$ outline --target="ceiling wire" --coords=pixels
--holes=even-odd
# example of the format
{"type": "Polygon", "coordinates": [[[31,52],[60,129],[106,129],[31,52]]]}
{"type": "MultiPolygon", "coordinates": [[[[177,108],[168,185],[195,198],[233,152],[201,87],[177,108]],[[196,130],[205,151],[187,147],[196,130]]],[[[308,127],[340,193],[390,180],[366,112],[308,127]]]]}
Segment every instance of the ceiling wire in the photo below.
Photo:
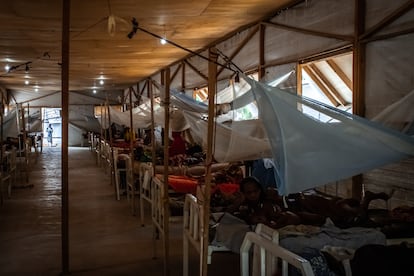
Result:
{"type": "MultiPolygon", "coordinates": [[[[209,58],[202,55],[201,54],[184,47],[170,40],[166,39],[161,36],[156,34],[141,27],[139,27],[138,23],[134,17],[132,20],[133,27],[133,31],[131,32],[135,34],[136,30],[140,30],[150,35],[159,39],[164,39],[167,43],[190,53],[203,59],[216,64],[236,73],[238,72],[242,72],[240,68],[238,67],[223,54],[223,53],[219,52],[219,54],[221,53],[222,58],[223,56],[227,58],[226,63],[227,63],[231,64],[229,65],[225,64],[222,64],[214,60],[209,59],[209,58]],[[235,66],[236,68],[237,69],[233,69],[230,65],[235,66]]],[[[133,34],[132,36],[128,35],[128,37],[132,38],[133,34]]]]}
{"type": "Polygon", "coordinates": [[[103,22],[108,19],[108,16],[104,17],[99,20],[95,23],[91,25],[77,33],[72,36],[72,39],[77,37],[91,29],[102,22],[103,22]]]}
{"type": "Polygon", "coordinates": [[[95,23],[91,25],[77,33],[72,36],[72,39],[77,37],[88,31],[106,20],[108,20],[108,31],[112,36],[115,31],[115,18],[112,14],[112,12],[110,0],[107,0],[107,4],[109,13],[109,16],[106,16],[100,19],[95,23]]]}

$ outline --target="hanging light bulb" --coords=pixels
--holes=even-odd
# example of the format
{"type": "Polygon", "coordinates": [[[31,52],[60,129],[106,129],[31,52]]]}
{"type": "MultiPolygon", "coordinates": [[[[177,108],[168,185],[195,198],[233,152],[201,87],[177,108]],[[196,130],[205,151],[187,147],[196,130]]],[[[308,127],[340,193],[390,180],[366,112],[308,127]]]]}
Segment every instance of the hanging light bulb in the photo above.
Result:
{"type": "Polygon", "coordinates": [[[101,75],[99,77],[99,84],[102,85],[104,84],[104,79],[105,79],[102,72],[100,73],[101,75]]]}
{"type": "Polygon", "coordinates": [[[25,84],[28,85],[29,84],[29,80],[25,80],[25,84]]]}
{"type": "Polygon", "coordinates": [[[166,36],[165,25],[163,25],[163,29],[164,35],[160,40],[160,42],[163,46],[164,45],[167,43],[166,36]]]}

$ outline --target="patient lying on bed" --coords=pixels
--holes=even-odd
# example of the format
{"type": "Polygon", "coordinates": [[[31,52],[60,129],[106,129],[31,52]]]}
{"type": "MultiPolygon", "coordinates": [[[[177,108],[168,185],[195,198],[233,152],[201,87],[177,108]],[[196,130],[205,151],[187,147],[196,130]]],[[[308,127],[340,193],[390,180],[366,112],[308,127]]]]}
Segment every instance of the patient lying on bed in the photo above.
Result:
{"type": "Polygon", "coordinates": [[[316,214],[326,218],[330,218],[337,227],[346,228],[358,226],[365,227],[374,227],[378,225],[375,222],[371,220],[368,214],[368,209],[369,205],[372,200],[381,199],[386,201],[390,198],[392,194],[380,193],[374,193],[366,190],[364,197],[360,200],[352,198],[347,198],[345,199],[336,197],[328,198],[312,194],[297,194],[292,197],[278,197],[276,193],[277,201],[282,201],[285,208],[294,212],[306,212],[316,214]]]}
{"type": "Polygon", "coordinates": [[[234,204],[228,207],[223,215],[218,219],[215,231],[215,238],[212,243],[222,244],[234,252],[238,252],[242,240],[246,232],[253,230],[258,223],[262,223],[280,231],[280,237],[284,239],[285,244],[281,241],[289,250],[293,249],[297,249],[305,244],[312,245],[312,247],[319,249],[324,245],[329,244],[337,246],[343,246],[344,242],[350,243],[351,238],[356,241],[353,246],[355,248],[363,244],[368,243],[385,244],[385,236],[375,229],[363,228],[351,228],[343,230],[332,224],[331,220],[322,215],[299,210],[292,212],[284,209],[276,203],[276,201],[267,197],[260,184],[254,177],[245,177],[240,184],[240,189],[241,195],[234,204]],[[299,226],[293,232],[291,226],[299,226]],[[303,238],[307,238],[305,243],[301,242],[303,238]],[[309,242],[311,236],[313,243],[309,242]],[[306,232],[302,232],[305,228],[306,232]],[[346,234],[347,238],[343,238],[346,234]],[[295,236],[293,240],[290,239],[295,236]]]}
{"type": "Polygon", "coordinates": [[[243,220],[250,225],[254,225],[262,223],[276,229],[289,225],[296,225],[301,224],[319,226],[324,225],[328,217],[338,228],[346,228],[359,226],[366,227],[378,226],[370,220],[367,213],[370,202],[375,199],[389,200],[390,195],[383,193],[374,193],[367,191],[364,197],[361,201],[354,199],[328,198],[316,195],[312,195],[298,194],[294,197],[287,198],[279,196],[276,191],[264,191],[263,187],[255,177],[246,177],[240,183],[240,192],[238,196],[234,197],[234,202],[224,210],[243,220]]]}
{"type": "Polygon", "coordinates": [[[325,223],[325,217],[304,211],[291,212],[290,210],[283,210],[279,201],[267,196],[258,180],[254,177],[245,177],[240,183],[240,194],[231,205],[227,207],[226,211],[242,219],[249,225],[255,225],[259,223],[265,224],[273,228],[280,228],[289,225],[305,224],[316,225],[321,225],[325,223]]]}

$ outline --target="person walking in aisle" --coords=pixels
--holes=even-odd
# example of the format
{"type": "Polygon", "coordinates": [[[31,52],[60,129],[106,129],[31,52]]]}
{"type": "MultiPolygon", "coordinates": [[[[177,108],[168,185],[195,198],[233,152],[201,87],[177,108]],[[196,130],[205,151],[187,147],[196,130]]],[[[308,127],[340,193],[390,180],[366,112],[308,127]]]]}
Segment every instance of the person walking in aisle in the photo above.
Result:
{"type": "Polygon", "coordinates": [[[48,138],[47,136],[48,142],[50,145],[51,147],[52,145],[53,129],[52,125],[50,123],[49,126],[47,128],[47,132],[48,138]]]}

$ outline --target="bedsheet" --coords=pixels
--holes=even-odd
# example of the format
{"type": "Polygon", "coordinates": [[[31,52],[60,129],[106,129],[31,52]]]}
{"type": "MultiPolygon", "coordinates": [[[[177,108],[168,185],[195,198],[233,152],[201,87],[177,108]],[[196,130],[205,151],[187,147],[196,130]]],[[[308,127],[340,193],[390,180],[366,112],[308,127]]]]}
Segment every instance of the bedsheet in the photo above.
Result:
{"type": "MultiPolygon", "coordinates": [[[[278,229],[280,236],[279,242],[281,246],[293,252],[301,252],[304,246],[320,250],[326,245],[356,249],[367,244],[377,244],[386,245],[386,237],[381,231],[372,228],[354,227],[346,229],[342,229],[337,227],[328,219],[326,224],[320,227],[301,225],[289,226],[278,229]]],[[[254,231],[254,226],[248,225],[242,220],[229,213],[225,213],[218,222],[215,228],[215,235],[212,244],[225,246],[235,253],[239,253],[240,247],[245,235],[249,231],[254,231]]]]}
{"type": "Polygon", "coordinates": [[[280,237],[280,245],[293,252],[300,252],[303,248],[305,246],[321,250],[325,245],[355,249],[367,244],[375,244],[386,245],[386,237],[381,231],[371,228],[355,227],[344,229],[339,228],[333,225],[333,223],[328,220],[326,224],[320,227],[319,231],[304,233],[299,231],[293,232],[291,226],[286,227],[279,229],[280,237]]]}

